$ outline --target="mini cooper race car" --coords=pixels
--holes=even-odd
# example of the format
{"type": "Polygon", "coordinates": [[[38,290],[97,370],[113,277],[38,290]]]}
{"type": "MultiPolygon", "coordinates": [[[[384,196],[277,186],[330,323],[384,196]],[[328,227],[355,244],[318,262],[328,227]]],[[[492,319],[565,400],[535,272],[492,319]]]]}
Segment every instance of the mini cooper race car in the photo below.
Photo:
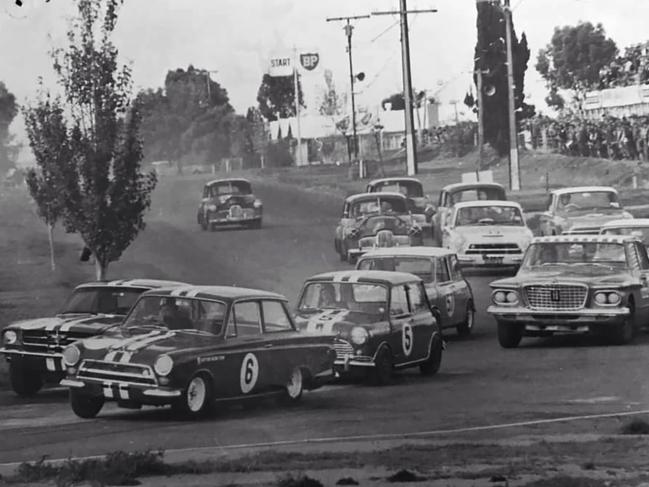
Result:
{"type": "Polygon", "coordinates": [[[410,210],[414,220],[426,233],[430,233],[432,218],[435,211],[430,197],[424,194],[422,183],[418,179],[409,177],[390,177],[370,181],[367,185],[366,190],[367,193],[381,192],[396,192],[401,193],[407,198],[410,210]]]}
{"type": "Polygon", "coordinates": [[[61,362],[63,348],[74,341],[99,334],[122,321],[140,294],[148,290],[160,287],[167,287],[186,284],[177,282],[146,279],[134,279],[105,282],[89,282],[76,287],[59,313],[53,317],[27,320],[10,324],[2,332],[2,347],[0,351],[6,358],[9,364],[9,375],[12,388],[19,396],[29,396],[38,392],[47,380],[59,382],[64,375],[64,368],[61,362]]]}
{"type": "Polygon", "coordinates": [[[251,184],[248,180],[239,178],[214,180],[205,184],[202,199],[198,209],[197,220],[202,229],[214,231],[218,226],[227,225],[241,225],[250,228],[262,228],[263,204],[252,192],[251,184]]]}
{"type": "Polygon", "coordinates": [[[281,295],[263,291],[232,287],[188,286],[179,288],[150,291],[140,297],[121,326],[113,328],[103,335],[69,345],[62,353],[67,375],[60,384],[70,388],[70,401],[73,412],[84,419],[98,415],[106,400],[115,401],[120,407],[138,408],[143,405],[170,406],[187,416],[196,416],[208,410],[212,401],[279,393],[289,402],[300,400],[303,391],[317,388],[328,378],[332,378],[335,353],[332,347],[332,337],[303,334],[297,331],[288,311],[286,299],[281,295]]]}
{"type": "Polygon", "coordinates": [[[413,274],[421,278],[424,283],[428,299],[432,307],[436,319],[442,329],[455,328],[460,336],[467,336],[473,331],[475,307],[471,287],[462,274],[456,255],[447,249],[423,246],[419,247],[382,248],[370,251],[362,256],[357,263],[357,270],[375,270],[405,272],[413,274]]]}
{"type": "Polygon", "coordinates": [[[495,266],[518,266],[522,260],[523,254],[533,237],[532,232],[526,225],[521,206],[517,202],[505,201],[474,201],[455,204],[451,214],[448,226],[444,229],[443,238],[443,246],[448,248],[457,255],[459,260],[462,265],[474,267],[495,266]]]}
{"type": "Polygon", "coordinates": [[[539,225],[541,234],[545,236],[565,234],[598,234],[602,225],[609,221],[619,219],[633,219],[632,215],[623,209],[618,197],[618,193],[613,187],[591,186],[572,187],[553,190],[549,196],[546,211],[540,215],[539,225]]]}
{"type": "Polygon", "coordinates": [[[632,340],[637,329],[647,324],[649,319],[649,258],[643,244],[636,237],[616,236],[583,236],[536,237],[528,249],[516,276],[491,283],[493,304],[487,310],[497,320],[499,344],[505,348],[517,347],[523,336],[547,336],[557,333],[596,333],[606,337],[614,344],[624,344],[632,340]]]}
{"type": "Polygon", "coordinates": [[[354,270],[325,273],[311,277],[305,282],[299,300],[296,317],[298,327],[308,332],[337,335],[334,344],[336,352],[335,369],[338,374],[361,372],[367,373],[376,385],[389,383],[394,369],[417,366],[424,375],[434,375],[440,367],[444,345],[439,325],[432,312],[422,280],[415,275],[401,272],[367,271],[354,270]]]}
{"type": "Polygon", "coordinates": [[[600,229],[600,235],[630,235],[638,237],[642,241],[645,246],[649,245],[649,218],[635,218],[631,219],[612,220],[602,225],[600,229]]]}
{"type": "Polygon", "coordinates": [[[380,247],[423,245],[423,236],[422,229],[416,222],[409,211],[406,197],[399,193],[380,192],[353,195],[346,198],[341,219],[335,233],[334,246],[341,260],[354,264],[359,256],[370,249],[380,247]]]}
{"type": "Polygon", "coordinates": [[[456,183],[445,186],[440,193],[436,211],[432,218],[432,236],[436,245],[441,247],[443,238],[443,230],[449,223],[448,219],[455,203],[463,202],[485,200],[507,200],[505,188],[501,185],[497,183],[484,183],[476,182],[474,183],[456,183]]]}

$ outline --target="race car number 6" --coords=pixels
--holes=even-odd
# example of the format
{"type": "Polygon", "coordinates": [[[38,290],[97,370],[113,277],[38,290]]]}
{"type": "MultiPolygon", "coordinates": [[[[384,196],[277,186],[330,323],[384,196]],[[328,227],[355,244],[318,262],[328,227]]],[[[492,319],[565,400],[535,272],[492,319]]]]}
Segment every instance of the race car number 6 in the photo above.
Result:
{"type": "Polygon", "coordinates": [[[258,379],[259,367],[258,361],[255,355],[251,353],[247,353],[243,359],[240,374],[240,385],[241,391],[245,394],[250,392],[254,387],[258,379]]]}
{"type": "Polygon", "coordinates": [[[413,336],[412,327],[408,324],[404,324],[403,328],[402,341],[402,345],[404,353],[407,357],[411,354],[413,346],[413,336]]]}

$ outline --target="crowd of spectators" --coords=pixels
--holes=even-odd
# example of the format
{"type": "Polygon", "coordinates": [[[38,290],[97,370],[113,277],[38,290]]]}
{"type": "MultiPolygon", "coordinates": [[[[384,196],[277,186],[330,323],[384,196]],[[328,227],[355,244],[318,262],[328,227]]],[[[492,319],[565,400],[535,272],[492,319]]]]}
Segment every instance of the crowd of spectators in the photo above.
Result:
{"type": "Polygon", "coordinates": [[[649,82],[649,43],[626,47],[624,55],[619,56],[606,67],[603,67],[599,72],[599,83],[592,88],[599,90],[645,83],[649,82]]]}

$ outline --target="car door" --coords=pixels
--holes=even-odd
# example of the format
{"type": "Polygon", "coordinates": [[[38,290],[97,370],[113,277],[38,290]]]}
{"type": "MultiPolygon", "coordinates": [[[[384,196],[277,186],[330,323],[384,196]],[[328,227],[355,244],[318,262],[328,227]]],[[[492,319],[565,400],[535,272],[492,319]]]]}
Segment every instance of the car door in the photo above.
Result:
{"type": "Polygon", "coordinates": [[[437,286],[439,298],[438,305],[442,319],[443,328],[455,326],[456,322],[456,307],[454,282],[451,278],[446,258],[442,257],[435,260],[435,281],[437,286]]]}
{"type": "Polygon", "coordinates": [[[261,301],[262,317],[264,340],[269,366],[266,370],[266,378],[269,384],[279,386],[287,383],[292,371],[296,366],[308,363],[308,357],[306,357],[305,350],[296,345],[298,341],[294,325],[283,301],[266,299],[261,301]]]}
{"type": "Polygon", "coordinates": [[[640,270],[639,269],[640,284],[639,303],[636,299],[636,312],[639,312],[641,321],[645,326],[649,321],[649,257],[645,246],[638,242],[634,242],[632,245],[638,259],[640,270]]]}
{"type": "Polygon", "coordinates": [[[393,353],[393,364],[397,365],[415,360],[416,352],[415,351],[416,347],[411,313],[409,307],[406,284],[392,286],[390,292],[390,304],[389,308],[390,330],[390,335],[388,341],[393,353]]]}
{"type": "Polygon", "coordinates": [[[454,312],[452,320],[455,324],[463,322],[466,317],[466,311],[468,308],[472,295],[469,285],[462,273],[457,256],[453,254],[448,256],[445,258],[450,274],[455,301],[454,312]]]}
{"type": "Polygon", "coordinates": [[[418,360],[426,358],[428,354],[430,339],[435,328],[432,324],[433,322],[433,316],[429,306],[424,287],[422,282],[412,282],[407,285],[407,290],[411,316],[410,322],[413,332],[414,342],[411,360],[418,360]]]}

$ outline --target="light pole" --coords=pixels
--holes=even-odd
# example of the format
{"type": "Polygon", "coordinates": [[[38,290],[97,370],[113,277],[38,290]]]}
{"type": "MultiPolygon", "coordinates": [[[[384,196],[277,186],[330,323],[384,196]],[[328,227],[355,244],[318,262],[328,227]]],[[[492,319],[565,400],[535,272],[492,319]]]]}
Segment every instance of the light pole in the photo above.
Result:
{"type": "Polygon", "coordinates": [[[519,164],[515,110],[513,67],[512,40],[512,17],[511,13],[510,0],[504,0],[504,11],[506,31],[507,71],[508,105],[509,124],[510,158],[510,175],[510,189],[518,192],[521,188],[519,164]]]}

